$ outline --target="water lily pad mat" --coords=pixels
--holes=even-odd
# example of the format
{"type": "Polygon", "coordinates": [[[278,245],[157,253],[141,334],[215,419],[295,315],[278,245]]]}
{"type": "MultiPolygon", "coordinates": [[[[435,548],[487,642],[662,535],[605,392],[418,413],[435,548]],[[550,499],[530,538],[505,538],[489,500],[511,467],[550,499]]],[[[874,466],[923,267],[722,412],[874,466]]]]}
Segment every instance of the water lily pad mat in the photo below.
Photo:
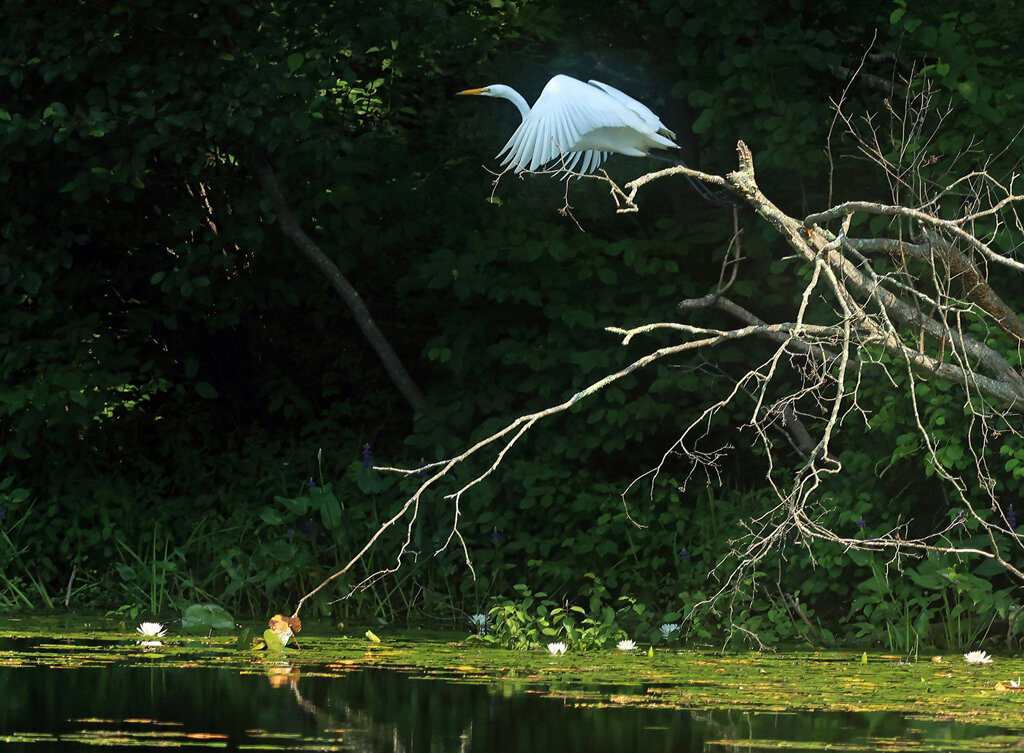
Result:
{"type": "MultiPolygon", "coordinates": [[[[910,662],[882,654],[871,654],[863,664],[861,652],[823,651],[718,654],[680,649],[659,649],[649,656],[644,645],[635,653],[612,650],[554,657],[542,651],[514,652],[491,648],[464,636],[425,631],[377,632],[382,642],[370,642],[359,629],[348,635],[310,624],[284,651],[255,651],[236,634],[205,636],[178,635],[173,624],[158,646],[142,646],[133,626],[106,619],[0,617],[0,666],[94,667],[108,665],[237,668],[238,672],[298,676],[336,676],[372,666],[407,671],[422,677],[476,683],[503,683],[516,690],[558,697],[574,705],[610,707],[633,706],[663,708],[739,709],[747,711],[889,711],[926,719],[981,723],[1024,731],[1024,692],[1012,685],[1024,676],[1024,659],[996,655],[992,665],[968,665],[960,655],[910,662]]],[[[252,624],[250,633],[261,634],[263,626],[252,624]]]]}

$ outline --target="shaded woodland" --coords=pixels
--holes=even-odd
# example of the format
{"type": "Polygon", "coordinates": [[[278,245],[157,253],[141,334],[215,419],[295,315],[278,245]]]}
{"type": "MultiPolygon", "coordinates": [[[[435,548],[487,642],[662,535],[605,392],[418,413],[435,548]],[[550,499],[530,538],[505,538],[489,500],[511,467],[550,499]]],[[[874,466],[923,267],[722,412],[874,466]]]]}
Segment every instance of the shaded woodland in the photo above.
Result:
{"type": "MultiPolygon", "coordinates": [[[[750,4],[658,0],[610,4],[432,0],[369,2],[1,2],[0,110],[0,606],[10,609],[92,609],[156,615],[199,600],[257,616],[287,610],[359,551],[380,525],[416,498],[419,517],[388,529],[355,565],[307,605],[308,616],[455,625],[524,589],[591,610],[622,609],[649,629],[679,621],[697,642],[880,641],[896,649],[1018,636],[1022,554],[1017,524],[1024,464],[1021,404],[1022,228],[1015,213],[1024,95],[1017,45],[1024,17],[1014,2],[987,16],[948,1],[913,9],[903,2],[750,4]],[[678,135],[681,158],[737,197],[740,208],[701,201],[680,173],[643,185],[634,212],[619,212],[606,182],[496,174],[495,154],[520,121],[509,103],[453,97],[463,88],[508,83],[532,102],[554,73],[603,80],[648,104],[678,135]],[[654,322],[721,332],[793,321],[823,330],[776,328],[671,353],[533,425],[488,474],[494,456],[467,458],[443,479],[472,486],[457,501],[421,485],[439,466],[527,413],[546,410],[682,336],[667,326],[624,335],[654,322]],[[747,146],[759,190],[777,218],[723,178],[742,169],[747,146]],[[817,286],[846,263],[850,278],[817,286]],[[780,331],[803,350],[780,352],[780,331]]],[[[605,167],[618,186],[665,165],[614,155],[605,167]]]]}

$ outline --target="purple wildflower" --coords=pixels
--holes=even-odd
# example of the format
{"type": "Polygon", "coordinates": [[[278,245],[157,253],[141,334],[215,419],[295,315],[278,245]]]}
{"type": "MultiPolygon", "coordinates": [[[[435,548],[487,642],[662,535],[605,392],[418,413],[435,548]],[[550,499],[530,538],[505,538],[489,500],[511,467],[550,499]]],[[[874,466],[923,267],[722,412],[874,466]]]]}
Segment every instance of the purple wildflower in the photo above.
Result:
{"type": "Polygon", "coordinates": [[[290,543],[293,539],[295,534],[295,530],[293,529],[288,529],[286,532],[285,537],[286,535],[286,540],[290,543]]]}
{"type": "MultiPolygon", "coordinates": [[[[1011,529],[1015,530],[1017,526],[1017,522],[1016,513],[1012,504],[1010,504],[1007,508],[1005,512],[1006,521],[1011,529]]],[[[0,520],[3,520],[2,513],[2,508],[0,508],[0,520]]]]}
{"type": "Polygon", "coordinates": [[[686,561],[690,559],[691,555],[686,548],[680,549],[677,556],[680,561],[686,561]]]}
{"type": "Polygon", "coordinates": [[[362,446],[362,466],[365,468],[371,468],[373,465],[373,458],[371,445],[367,443],[362,446]]]}
{"type": "Polygon", "coordinates": [[[501,534],[495,526],[490,535],[492,542],[497,543],[501,537],[501,534]]]}
{"type": "Polygon", "coordinates": [[[311,477],[307,483],[307,488],[313,488],[317,487],[317,484],[311,477]]]}
{"type": "Polygon", "coordinates": [[[865,519],[862,516],[860,519],[856,521],[856,524],[858,528],[862,528],[866,527],[867,523],[865,519]]]}

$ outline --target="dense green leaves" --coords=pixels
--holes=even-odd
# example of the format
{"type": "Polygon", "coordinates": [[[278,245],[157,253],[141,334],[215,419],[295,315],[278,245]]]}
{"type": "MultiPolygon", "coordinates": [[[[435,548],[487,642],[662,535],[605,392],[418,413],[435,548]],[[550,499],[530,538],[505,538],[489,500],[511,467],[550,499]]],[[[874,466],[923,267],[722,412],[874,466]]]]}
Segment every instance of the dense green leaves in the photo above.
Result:
{"type": "MultiPolygon", "coordinates": [[[[0,502],[13,545],[0,564],[30,561],[45,593],[57,594],[78,565],[79,597],[107,603],[129,598],[111,587],[121,553],[171,549],[180,601],[220,599],[254,612],[296,598],[350,555],[416,480],[385,475],[358,462],[360,448],[371,443],[379,464],[411,467],[448,455],[515,415],[559,401],[668,337],[623,346],[602,328],[678,320],[677,301],[713,291],[734,227],[730,211],[703,204],[679,186],[652,189],[639,216],[614,215],[606,190],[587,182],[493,179],[483,169],[515,126],[517,114],[502,103],[454,101],[458,89],[504,80],[532,99],[554,72],[601,78],[651,104],[679,134],[685,158],[712,172],[731,170],[738,137],[752,145],[764,184],[778,202],[819,209],[835,197],[885,198],[886,183],[845,156],[855,152],[835,127],[831,99],[855,115],[881,112],[900,80],[953,113],[934,137],[902,145],[938,176],[974,138],[999,151],[1015,136],[1022,101],[1012,28],[956,7],[829,3],[740,7],[726,2],[616,3],[597,15],[589,3],[418,1],[310,3],[55,4],[3,0],[0,57],[0,320],[0,456],[5,476],[0,502]],[[249,166],[254,153],[267,154],[303,228],[351,280],[429,398],[429,411],[411,417],[341,301],[284,236],[249,166]],[[192,532],[157,542],[154,519],[163,530],[192,532]],[[569,200],[571,219],[555,212],[569,200]]],[[[760,457],[741,454],[755,441],[733,430],[749,421],[749,403],[716,418],[709,441],[738,449],[721,463],[722,487],[666,451],[715,385],[745,371],[760,345],[723,345],[703,361],[681,358],[630,378],[520,443],[497,474],[463,500],[461,526],[481,580],[472,581],[457,551],[429,558],[446,541],[449,503],[435,499],[411,533],[417,558],[406,579],[358,594],[359,610],[383,619],[484,607],[530,572],[533,588],[587,602],[597,586],[641,599],[668,614],[684,614],[705,596],[707,571],[723,558],[740,519],[752,517],[768,500],[760,457]],[[624,488],[666,458],[657,483],[624,488]]],[[[931,526],[937,478],[914,431],[911,406],[885,393],[875,372],[866,375],[864,424],[848,428],[840,453],[849,473],[823,488],[838,525],[884,527],[890,514],[931,526]]],[[[768,319],[798,295],[775,234],[740,214],[745,267],[732,292],[768,319]]],[[[959,471],[970,458],[970,430],[961,397],[942,384],[921,384],[917,393],[943,469],[959,471]]],[[[827,619],[843,613],[855,565],[838,553],[817,553],[821,577],[805,575],[812,561],[797,553],[781,585],[819,600],[827,619]]],[[[1024,450],[1011,439],[996,450],[1010,488],[1020,488],[1024,450]]],[[[338,592],[385,564],[398,532],[338,592]]],[[[616,178],[638,175],[647,163],[614,156],[607,166],[616,178]]],[[[764,623],[782,639],[800,630],[776,612],[764,623]]],[[[774,607],[755,578],[748,593],[765,615],[774,607]]],[[[40,604],[22,575],[7,584],[40,604]]]]}

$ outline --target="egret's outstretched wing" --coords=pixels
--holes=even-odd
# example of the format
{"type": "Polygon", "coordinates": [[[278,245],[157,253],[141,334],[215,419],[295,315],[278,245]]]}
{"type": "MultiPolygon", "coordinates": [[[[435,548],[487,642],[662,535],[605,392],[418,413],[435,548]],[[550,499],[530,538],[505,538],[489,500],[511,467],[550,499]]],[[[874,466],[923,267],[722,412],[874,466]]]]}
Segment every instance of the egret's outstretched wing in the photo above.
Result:
{"type": "Polygon", "coordinates": [[[600,89],[627,107],[639,116],[659,133],[671,139],[675,139],[675,133],[670,130],[661,122],[660,118],[645,105],[611,86],[595,80],[589,80],[589,84],[600,89]]]}
{"type": "Polygon", "coordinates": [[[668,148],[676,146],[669,139],[658,134],[660,121],[648,110],[655,123],[648,123],[642,115],[615,96],[602,89],[559,74],[550,80],[529,113],[498,155],[504,165],[513,164],[517,172],[527,169],[534,170],[560,157],[564,158],[566,168],[572,170],[582,163],[579,171],[585,173],[596,169],[611,151],[641,157],[652,148],[668,148]]]}

